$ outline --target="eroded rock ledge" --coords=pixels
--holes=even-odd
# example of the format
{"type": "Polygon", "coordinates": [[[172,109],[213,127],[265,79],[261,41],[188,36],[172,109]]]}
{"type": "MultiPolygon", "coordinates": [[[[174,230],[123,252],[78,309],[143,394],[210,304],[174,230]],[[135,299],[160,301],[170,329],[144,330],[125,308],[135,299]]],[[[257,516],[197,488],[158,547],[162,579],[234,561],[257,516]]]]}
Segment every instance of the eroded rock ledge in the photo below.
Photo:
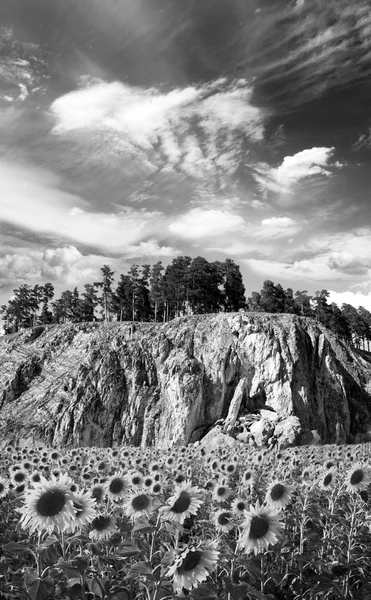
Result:
{"type": "Polygon", "coordinates": [[[87,323],[52,326],[0,338],[0,439],[14,442],[20,440],[45,441],[53,445],[73,446],[86,445],[108,446],[117,444],[152,445],[162,448],[201,440],[219,419],[227,417],[230,405],[239,382],[244,381],[238,415],[242,420],[260,409],[274,411],[280,421],[290,417],[298,417],[301,426],[294,443],[310,443],[316,431],[323,442],[353,442],[364,438],[371,427],[371,368],[367,360],[345,346],[330,332],[313,320],[294,316],[243,313],[223,314],[181,317],[165,324],[138,323],[133,334],[128,323],[87,323]]]}

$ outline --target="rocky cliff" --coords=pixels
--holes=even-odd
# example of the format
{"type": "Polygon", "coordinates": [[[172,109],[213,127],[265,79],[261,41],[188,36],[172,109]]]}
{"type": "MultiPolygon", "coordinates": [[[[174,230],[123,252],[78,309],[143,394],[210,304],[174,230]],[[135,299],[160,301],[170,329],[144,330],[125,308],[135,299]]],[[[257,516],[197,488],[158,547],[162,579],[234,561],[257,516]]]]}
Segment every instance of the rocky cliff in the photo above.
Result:
{"type": "Polygon", "coordinates": [[[92,445],[103,446],[119,444],[154,445],[162,448],[200,440],[219,418],[226,417],[238,384],[240,394],[239,415],[257,414],[258,409],[276,411],[275,420],[295,416],[301,421],[296,443],[309,443],[315,430],[324,442],[353,442],[371,427],[371,366],[366,358],[348,348],[326,329],[312,320],[289,315],[248,314],[223,314],[181,317],[165,324],[138,323],[133,331],[129,323],[86,323],[41,327],[0,338],[0,441],[45,441],[53,445],[92,445]]]}

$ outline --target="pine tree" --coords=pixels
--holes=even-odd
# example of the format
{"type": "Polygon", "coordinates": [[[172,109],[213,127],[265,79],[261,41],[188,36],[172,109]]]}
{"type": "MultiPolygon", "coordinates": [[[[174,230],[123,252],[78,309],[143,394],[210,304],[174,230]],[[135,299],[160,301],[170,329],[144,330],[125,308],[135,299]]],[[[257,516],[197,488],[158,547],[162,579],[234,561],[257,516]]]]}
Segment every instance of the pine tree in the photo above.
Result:
{"type": "Polygon", "coordinates": [[[242,275],[240,271],[240,268],[232,259],[228,258],[222,264],[222,269],[224,281],[223,289],[224,297],[224,310],[228,312],[233,311],[237,311],[242,308],[246,307],[245,287],[243,283],[242,275]]]}
{"type": "Polygon", "coordinates": [[[112,307],[113,294],[112,289],[112,285],[114,278],[114,273],[108,265],[104,265],[100,270],[102,274],[102,280],[98,282],[94,282],[94,285],[98,288],[102,290],[102,296],[100,302],[102,306],[103,316],[103,321],[109,321],[112,307]]]}
{"type": "Polygon", "coordinates": [[[156,322],[158,319],[158,315],[163,308],[164,304],[164,287],[163,274],[164,268],[161,261],[159,261],[153,265],[150,272],[149,287],[150,290],[149,295],[151,304],[153,309],[154,319],[156,322]]]}

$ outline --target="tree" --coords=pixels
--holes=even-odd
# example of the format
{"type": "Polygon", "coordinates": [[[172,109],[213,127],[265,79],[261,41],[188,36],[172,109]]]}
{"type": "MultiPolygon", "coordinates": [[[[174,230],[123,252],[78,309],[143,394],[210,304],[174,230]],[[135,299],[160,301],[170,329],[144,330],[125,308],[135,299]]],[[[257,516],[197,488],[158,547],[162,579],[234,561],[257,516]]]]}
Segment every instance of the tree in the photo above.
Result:
{"type": "Polygon", "coordinates": [[[231,259],[227,258],[222,264],[223,282],[224,308],[225,312],[237,311],[241,308],[245,308],[246,305],[245,288],[239,266],[231,259]]]}
{"type": "Polygon", "coordinates": [[[127,321],[132,319],[132,296],[133,298],[132,282],[131,278],[127,275],[121,274],[120,278],[113,297],[114,310],[115,310],[117,316],[117,320],[122,321],[127,321]]]}
{"type": "Polygon", "coordinates": [[[264,312],[264,310],[261,306],[260,302],[261,300],[261,296],[259,292],[253,291],[247,302],[249,312],[264,312]]]}
{"type": "Polygon", "coordinates": [[[102,296],[100,302],[102,306],[103,314],[103,320],[107,321],[110,320],[110,315],[112,308],[112,286],[114,273],[108,265],[104,265],[100,270],[102,274],[102,280],[98,282],[94,282],[94,285],[102,290],[102,296]]]}
{"type": "Polygon", "coordinates": [[[327,300],[329,296],[329,292],[324,289],[320,291],[316,291],[314,296],[312,299],[313,309],[315,318],[325,326],[329,326],[330,312],[331,312],[328,304],[327,300]]]}
{"type": "Polygon", "coordinates": [[[164,289],[165,295],[164,320],[168,320],[176,316],[179,316],[181,312],[185,312],[187,303],[189,300],[189,268],[192,261],[192,258],[188,256],[181,256],[174,259],[171,264],[167,266],[164,275],[164,289]]]}
{"type": "Polygon", "coordinates": [[[147,321],[150,320],[152,311],[151,307],[150,296],[149,283],[150,269],[150,265],[146,264],[141,267],[140,276],[137,281],[136,298],[136,314],[137,320],[147,321]]]}
{"type": "Polygon", "coordinates": [[[327,325],[332,331],[342,339],[347,342],[351,341],[351,333],[349,325],[347,320],[342,310],[338,306],[337,304],[333,303],[329,306],[327,325]]]}
{"type": "Polygon", "coordinates": [[[42,323],[45,324],[51,323],[53,318],[52,312],[49,309],[49,302],[54,296],[54,286],[50,283],[45,283],[41,288],[42,296],[41,300],[42,302],[42,306],[40,318],[42,323]]]}
{"type": "Polygon", "coordinates": [[[313,310],[311,306],[311,301],[312,297],[308,295],[308,290],[303,290],[301,291],[295,291],[295,299],[294,301],[300,315],[308,317],[313,317],[313,310]]]}
{"type": "Polygon", "coordinates": [[[218,264],[208,262],[205,258],[199,256],[192,260],[188,268],[188,283],[186,300],[194,312],[198,314],[218,311],[223,302],[223,298],[221,290],[221,285],[223,280],[223,276],[218,264]]]}
{"type": "Polygon", "coordinates": [[[153,310],[154,316],[154,320],[157,321],[158,315],[161,309],[163,309],[164,303],[164,287],[163,274],[164,268],[161,261],[159,261],[153,265],[150,272],[149,287],[149,296],[150,300],[153,310]]]}
{"type": "Polygon", "coordinates": [[[270,280],[265,280],[260,295],[260,304],[261,308],[263,308],[265,312],[274,313],[280,313],[284,312],[285,300],[285,293],[281,285],[279,283],[277,286],[270,280]]]}
{"type": "Polygon", "coordinates": [[[94,285],[88,283],[84,285],[85,292],[82,293],[82,297],[80,301],[81,316],[81,320],[84,321],[91,322],[95,320],[95,309],[99,303],[96,290],[94,285]]]}

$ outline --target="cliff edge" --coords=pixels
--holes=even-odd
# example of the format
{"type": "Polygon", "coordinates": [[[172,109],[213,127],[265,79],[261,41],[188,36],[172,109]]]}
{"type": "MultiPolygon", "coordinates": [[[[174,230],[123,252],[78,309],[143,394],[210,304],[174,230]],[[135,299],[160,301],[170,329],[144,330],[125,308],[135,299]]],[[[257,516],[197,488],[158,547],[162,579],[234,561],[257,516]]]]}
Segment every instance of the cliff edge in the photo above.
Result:
{"type": "Polygon", "coordinates": [[[260,409],[274,411],[279,419],[295,416],[299,418],[301,430],[295,443],[310,443],[315,430],[325,443],[359,441],[371,427],[371,365],[367,358],[346,346],[324,327],[313,320],[290,315],[257,313],[221,313],[178,318],[166,324],[136,323],[134,327],[128,323],[82,323],[40,327],[0,338],[0,440],[6,443],[43,441],[55,446],[104,446],[127,444],[165,448],[202,439],[218,420],[226,417],[238,384],[240,392],[239,415],[250,415],[260,409]]]}

